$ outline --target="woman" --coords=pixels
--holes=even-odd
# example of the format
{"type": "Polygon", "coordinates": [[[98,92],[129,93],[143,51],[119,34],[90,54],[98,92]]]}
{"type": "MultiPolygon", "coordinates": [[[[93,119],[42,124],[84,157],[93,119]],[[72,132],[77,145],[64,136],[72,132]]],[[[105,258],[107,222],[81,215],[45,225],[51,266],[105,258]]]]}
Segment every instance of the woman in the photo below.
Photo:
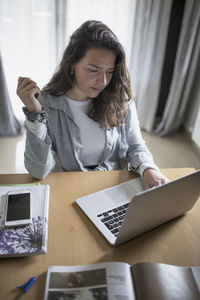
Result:
{"type": "Polygon", "coordinates": [[[41,91],[35,82],[25,77],[19,77],[18,81],[17,94],[25,105],[23,109],[26,116],[27,132],[25,155],[25,165],[30,174],[37,178],[44,178],[51,171],[78,171],[127,169],[128,165],[144,178],[144,187],[149,188],[159,184],[165,183],[167,179],[161,174],[143,140],[141,136],[137,115],[134,103],[131,99],[131,91],[129,75],[126,67],[124,50],[117,38],[109,28],[100,21],[86,21],[72,35],[62,58],[59,68],[50,81],[41,91]]]}

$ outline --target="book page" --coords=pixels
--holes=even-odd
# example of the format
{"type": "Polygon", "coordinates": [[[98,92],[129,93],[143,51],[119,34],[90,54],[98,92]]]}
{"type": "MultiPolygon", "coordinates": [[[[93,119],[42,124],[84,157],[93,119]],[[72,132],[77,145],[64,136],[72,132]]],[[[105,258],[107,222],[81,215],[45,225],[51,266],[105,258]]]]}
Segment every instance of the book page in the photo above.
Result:
{"type": "Polygon", "coordinates": [[[158,263],[138,263],[132,267],[133,279],[135,290],[137,300],[153,300],[157,299],[182,300],[188,300],[190,299],[195,300],[200,299],[200,295],[199,290],[195,281],[191,267],[183,267],[164,264],[158,263]]]}
{"type": "Polygon", "coordinates": [[[118,300],[136,300],[134,296],[132,280],[130,268],[129,264],[114,262],[100,263],[91,265],[79,266],[52,266],[48,268],[44,300],[64,300],[73,299],[77,300],[81,299],[90,300],[105,300],[109,299],[118,300]]]}

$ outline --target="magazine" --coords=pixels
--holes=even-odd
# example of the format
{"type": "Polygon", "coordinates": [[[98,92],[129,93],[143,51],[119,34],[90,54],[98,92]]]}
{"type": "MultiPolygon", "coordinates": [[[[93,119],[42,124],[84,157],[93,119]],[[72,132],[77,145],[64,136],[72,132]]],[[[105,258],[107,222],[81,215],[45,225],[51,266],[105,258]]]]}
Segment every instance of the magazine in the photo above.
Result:
{"type": "Polygon", "coordinates": [[[0,185],[0,257],[19,256],[24,256],[40,254],[47,253],[48,226],[49,195],[49,185],[41,185],[39,184],[35,185],[32,184],[28,185],[13,185],[15,186],[7,185],[0,185]],[[24,226],[14,227],[9,227],[5,226],[6,200],[6,196],[9,191],[16,191],[19,190],[27,190],[31,191],[32,197],[32,223],[24,226]]]}
{"type": "Polygon", "coordinates": [[[44,299],[47,300],[66,300],[73,299],[77,300],[81,299],[88,300],[105,300],[109,299],[118,300],[152,300],[161,299],[178,300],[195,300],[200,299],[200,267],[183,267],[170,265],[159,263],[138,263],[132,266],[126,263],[118,262],[109,262],[79,266],[52,266],[48,267],[44,299]]]}

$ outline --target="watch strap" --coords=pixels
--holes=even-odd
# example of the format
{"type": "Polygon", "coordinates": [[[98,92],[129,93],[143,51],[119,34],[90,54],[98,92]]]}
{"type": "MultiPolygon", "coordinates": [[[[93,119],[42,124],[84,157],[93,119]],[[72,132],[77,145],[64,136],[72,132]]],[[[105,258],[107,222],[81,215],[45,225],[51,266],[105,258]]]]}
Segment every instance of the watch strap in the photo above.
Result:
{"type": "Polygon", "coordinates": [[[27,107],[23,107],[22,109],[27,119],[28,120],[32,122],[44,122],[42,121],[47,120],[48,116],[46,112],[43,110],[42,110],[38,112],[32,112],[27,109],[27,107]]]}

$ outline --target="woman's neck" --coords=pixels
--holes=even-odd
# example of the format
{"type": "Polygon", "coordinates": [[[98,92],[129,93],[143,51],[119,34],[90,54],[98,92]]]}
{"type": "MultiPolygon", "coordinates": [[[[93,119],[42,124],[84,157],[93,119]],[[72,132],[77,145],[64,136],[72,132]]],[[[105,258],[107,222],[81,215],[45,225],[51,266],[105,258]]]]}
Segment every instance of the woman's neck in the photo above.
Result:
{"type": "Polygon", "coordinates": [[[80,90],[80,92],[75,89],[72,88],[68,90],[65,95],[71,99],[73,100],[80,101],[86,101],[90,99],[91,98],[87,97],[83,92],[82,94],[80,90]]]}

